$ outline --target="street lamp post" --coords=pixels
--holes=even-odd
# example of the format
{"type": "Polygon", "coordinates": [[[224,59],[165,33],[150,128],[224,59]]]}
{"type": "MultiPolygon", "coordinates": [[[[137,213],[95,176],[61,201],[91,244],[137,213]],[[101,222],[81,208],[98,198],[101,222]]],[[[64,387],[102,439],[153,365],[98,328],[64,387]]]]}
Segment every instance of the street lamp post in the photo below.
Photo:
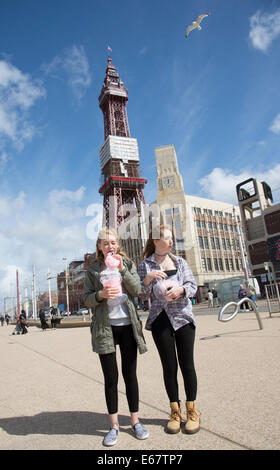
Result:
{"type": "Polygon", "coordinates": [[[68,283],[68,279],[67,262],[67,258],[63,258],[63,259],[65,262],[65,279],[66,293],[66,297],[67,311],[67,315],[69,318],[69,298],[68,283]]]}

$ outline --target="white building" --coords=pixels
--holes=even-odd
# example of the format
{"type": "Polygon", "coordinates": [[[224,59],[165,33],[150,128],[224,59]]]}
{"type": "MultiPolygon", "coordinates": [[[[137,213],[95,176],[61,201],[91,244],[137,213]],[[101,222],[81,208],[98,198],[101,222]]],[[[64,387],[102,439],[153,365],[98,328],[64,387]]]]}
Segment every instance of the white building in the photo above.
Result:
{"type": "Polygon", "coordinates": [[[184,257],[190,266],[199,286],[204,286],[213,281],[236,277],[243,277],[242,244],[238,229],[239,217],[239,208],[226,203],[185,194],[182,177],[179,172],[176,153],[173,145],[155,148],[157,171],[157,197],[156,202],[160,208],[162,223],[173,226],[175,234],[175,253],[184,257]]]}

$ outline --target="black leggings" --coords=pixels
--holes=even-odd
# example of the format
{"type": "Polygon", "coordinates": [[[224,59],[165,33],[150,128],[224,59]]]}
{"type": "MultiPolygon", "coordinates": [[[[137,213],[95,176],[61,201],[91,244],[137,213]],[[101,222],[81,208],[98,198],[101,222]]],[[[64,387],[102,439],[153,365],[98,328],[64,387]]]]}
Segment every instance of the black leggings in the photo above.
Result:
{"type": "MultiPolygon", "coordinates": [[[[126,388],[126,394],[130,412],[138,412],[139,402],[139,398],[138,383],[136,374],[137,358],[137,346],[131,325],[125,326],[112,326],[113,337],[115,345],[119,344],[120,348],[122,368],[122,373],[126,388]]],[[[118,370],[116,356],[116,352],[108,354],[99,354],[105,381],[105,395],[107,407],[109,414],[113,414],[118,412],[118,370]]]]}
{"type": "Polygon", "coordinates": [[[183,376],[186,399],[193,402],[196,398],[197,388],[197,380],[193,356],[195,333],[195,327],[192,322],[174,331],[172,326],[165,311],[162,311],[152,324],[152,335],[159,353],[163,369],[163,374],[166,391],[170,402],[179,402],[179,396],[177,376],[178,366],[178,361],[183,376]]]}

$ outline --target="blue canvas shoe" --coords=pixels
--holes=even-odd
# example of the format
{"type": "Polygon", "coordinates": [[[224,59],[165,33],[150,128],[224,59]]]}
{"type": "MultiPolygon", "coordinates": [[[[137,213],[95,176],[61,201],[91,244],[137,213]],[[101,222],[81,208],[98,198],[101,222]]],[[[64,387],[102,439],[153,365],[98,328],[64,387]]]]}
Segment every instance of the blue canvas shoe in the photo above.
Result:
{"type": "Polygon", "coordinates": [[[132,426],[132,431],[137,439],[143,440],[148,438],[149,437],[149,433],[147,429],[139,422],[132,426]]]}
{"type": "Polygon", "coordinates": [[[109,432],[106,435],[103,440],[103,445],[108,446],[114,446],[117,442],[118,437],[118,433],[119,431],[117,429],[111,428],[109,432]]]}

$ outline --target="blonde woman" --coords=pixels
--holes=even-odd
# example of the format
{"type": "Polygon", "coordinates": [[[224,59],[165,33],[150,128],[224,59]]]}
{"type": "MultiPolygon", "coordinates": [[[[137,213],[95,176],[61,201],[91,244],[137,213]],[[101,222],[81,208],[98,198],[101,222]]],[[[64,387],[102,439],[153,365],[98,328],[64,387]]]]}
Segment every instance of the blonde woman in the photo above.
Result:
{"type": "MultiPolygon", "coordinates": [[[[171,251],[173,243],[173,235],[169,226],[160,226],[160,238],[155,240],[150,232],[143,255],[144,259],[138,268],[142,289],[140,296],[143,300],[150,299],[151,304],[145,328],[152,331],[152,335],[158,351],[162,365],[165,388],[170,402],[171,414],[167,427],[167,432],[176,433],[180,432],[182,419],[177,377],[178,362],[183,376],[186,399],[187,420],[185,426],[185,433],[192,434],[200,429],[200,418],[196,406],[197,380],[193,356],[196,322],[192,310],[192,304],[190,300],[195,295],[197,288],[192,272],[184,259],[173,255],[171,251]],[[160,287],[162,280],[168,280],[170,286],[161,291],[160,287]]],[[[168,286],[167,281],[164,286],[168,286]]]]}
{"type": "Polygon", "coordinates": [[[100,361],[104,376],[105,386],[105,396],[110,422],[110,429],[103,441],[104,446],[114,446],[117,442],[119,429],[118,418],[118,369],[116,357],[116,344],[120,347],[122,366],[122,372],[126,388],[126,392],[131,418],[132,431],[138,439],[146,439],[149,434],[139,421],[138,413],[139,401],[138,383],[136,374],[137,358],[137,348],[142,355],[147,350],[142,331],[142,326],[133,302],[133,297],[138,296],[141,290],[140,280],[133,262],[121,251],[118,233],[112,229],[103,228],[99,233],[96,245],[96,254],[95,258],[87,270],[84,288],[84,300],[87,307],[94,309],[91,326],[92,344],[93,351],[99,354],[100,361]],[[100,278],[101,272],[106,268],[105,261],[108,254],[119,261],[118,269],[122,280],[122,290],[127,296],[127,301],[112,309],[108,308],[108,300],[116,297],[120,291],[115,287],[103,287],[100,278]]]}

